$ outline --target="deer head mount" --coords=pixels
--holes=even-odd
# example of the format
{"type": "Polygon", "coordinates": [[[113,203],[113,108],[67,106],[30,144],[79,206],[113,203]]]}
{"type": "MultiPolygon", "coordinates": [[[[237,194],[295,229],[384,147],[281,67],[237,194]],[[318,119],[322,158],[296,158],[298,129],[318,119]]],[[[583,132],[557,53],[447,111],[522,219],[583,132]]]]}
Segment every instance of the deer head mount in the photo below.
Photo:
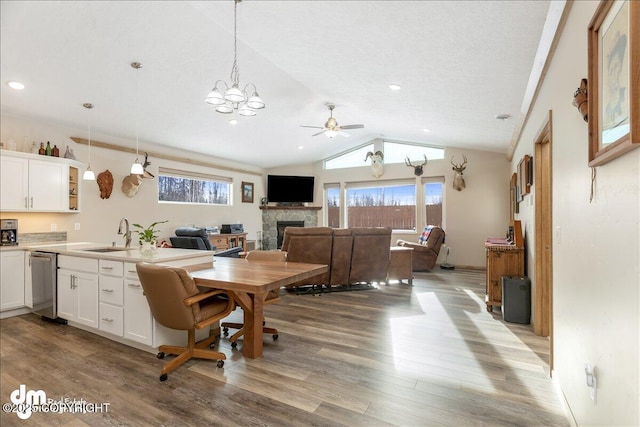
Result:
{"type": "Polygon", "coordinates": [[[383,162],[384,156],[382,152],[380,151],[373,152],[369,151],[366,156],[365,163],[371,157],[371,165],[372,175],[377,178],[383,175],[384,171],[383,170],[383,162]]]}
{"type": "Polygon", "coordinates": [[[131,198],[135,196],[139,190],[140,186],[145,178],[149,179],[153,179],[154,175],[147,171],[147,167],[152,163],[148,161],[148,155],[149,154],[145,153],[145,159],[143,163],[143,168],[144,172],[142,175],[130,174],[123,179],[121,186],[121,190],[126,196],[131,198]]]}
{"type": "Polygon", "coordinates": [[[410,160],[409,157],[405,157],[405,162],[406,166],[413,167],[414,169],[414,175],[416,176],[420,176],[423,174],[423,170],[424,166],[426,166],[428,162],[426,155],[423,155],[425,160],[422,164],[418,165],[413,165],[410,160]]]}
{"type": "Polygon", "coordinates": [[[467,159],[465,155],[463,155],[463,162],[458,164],[454,163],[454,155],[451,160],[452,169],[455,173],[453,183],[453,188],[458,191],[462,191],[466,186],[465,181],[463,175],[463,171],[466,169],[467,159]]]}

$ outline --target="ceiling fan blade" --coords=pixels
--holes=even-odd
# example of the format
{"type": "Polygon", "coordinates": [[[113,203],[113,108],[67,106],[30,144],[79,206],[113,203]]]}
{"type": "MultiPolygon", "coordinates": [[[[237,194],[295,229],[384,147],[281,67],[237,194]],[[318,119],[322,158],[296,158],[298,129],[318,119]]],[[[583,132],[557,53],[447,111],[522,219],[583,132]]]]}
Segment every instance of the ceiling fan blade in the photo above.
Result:
{"type": "Polygon", "coordinates": [[[324,127],[312,126],[301,125],[300,127],[310,128],[319,129],[324,129],[324,127]]]}
{"type": "Polygon", "coordinates": [[[325,133],[324,129],[323,131],[313,134],[312,136],[317,136],[325,133]]]}
{"type": "Polygon", "coordinates": [[[364,128],[364,125],[362,124],[354,124],[352,125],[343,125],[339,126],[339,128],[344,129],[357,129],[364,128]]]}

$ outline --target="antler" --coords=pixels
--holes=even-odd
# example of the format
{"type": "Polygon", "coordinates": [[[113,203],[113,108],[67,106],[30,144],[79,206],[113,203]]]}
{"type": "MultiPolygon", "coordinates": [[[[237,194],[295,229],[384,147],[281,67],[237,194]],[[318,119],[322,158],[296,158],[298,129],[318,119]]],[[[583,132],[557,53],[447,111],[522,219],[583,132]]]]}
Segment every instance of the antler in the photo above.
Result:
{"type": "Polygon", "coordinates": [[[454,160],[454,156],[452,156],[451,163],[455,171],[456,170],[464,170],[467,160],[466,156],[463,153],[463,163],[459,164],[454,163],[453,158],[454,160]]]}
{"type": "Polygon", "coordinates": [[[405,162],[406,166],[417,168],[415,167],[421,167],[425,166],[428,162],[428,160],[425,154],[423,154],[425,160],[422,164],[417,166],[412,164],[410,161],[409,156],[405,157],[405,162]]]}
{"type": "Polygon", "coordinates": [[[426,156],[426,154],[423,154],[425,162],[424,160],[424,163],[421,164],[421,166],[425,166],[428,162],[428,160],[426,156]]]}

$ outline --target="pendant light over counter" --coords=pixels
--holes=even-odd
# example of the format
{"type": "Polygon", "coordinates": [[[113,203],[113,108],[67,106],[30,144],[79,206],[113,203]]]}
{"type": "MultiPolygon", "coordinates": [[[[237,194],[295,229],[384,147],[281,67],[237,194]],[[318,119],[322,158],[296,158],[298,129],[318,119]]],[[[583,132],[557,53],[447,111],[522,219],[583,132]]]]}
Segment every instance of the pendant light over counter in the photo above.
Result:
{"type": "Polygon", "coordinates": [[[142,64],[138,62],[131,63],[131,67],[136,70],[136,81],[137,85],[136,94],[136,159],[131,168],[130,173],[133,175],[142,175],[144,172],[143,165],[139,161],[138,157],[139,153],[139,94],[140,90],[139,77],[139,71],[141,67],[142,69],[142,64]]]}
{"type": "Polygon", "coordinates": [[[91,124],[90,113],[92,108],[93,110],[94,105],[90,103],[83,103],[83,107],[87,109],[88,125],[88,163],[87,168],[83,174],[83,180],[91,180],[95,181],[95,175],[91,168],[91,124]]]}

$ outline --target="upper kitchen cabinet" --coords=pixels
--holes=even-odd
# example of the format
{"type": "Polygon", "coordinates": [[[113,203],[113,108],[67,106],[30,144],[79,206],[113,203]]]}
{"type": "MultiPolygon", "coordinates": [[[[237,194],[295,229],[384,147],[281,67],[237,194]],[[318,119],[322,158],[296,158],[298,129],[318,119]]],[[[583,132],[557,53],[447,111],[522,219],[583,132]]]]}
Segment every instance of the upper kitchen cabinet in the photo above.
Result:
{"type": "Polygon", "coordinates": [[[25,153],[2,150],[0,158],[1,164],[0,172],[1,176],[0,207],[1,211],[27,212],[78,212],[80,208],[79,199],[80,190],[79,171],[82,166],[79,162],[68,159],[42,156],[25,153]]]}

